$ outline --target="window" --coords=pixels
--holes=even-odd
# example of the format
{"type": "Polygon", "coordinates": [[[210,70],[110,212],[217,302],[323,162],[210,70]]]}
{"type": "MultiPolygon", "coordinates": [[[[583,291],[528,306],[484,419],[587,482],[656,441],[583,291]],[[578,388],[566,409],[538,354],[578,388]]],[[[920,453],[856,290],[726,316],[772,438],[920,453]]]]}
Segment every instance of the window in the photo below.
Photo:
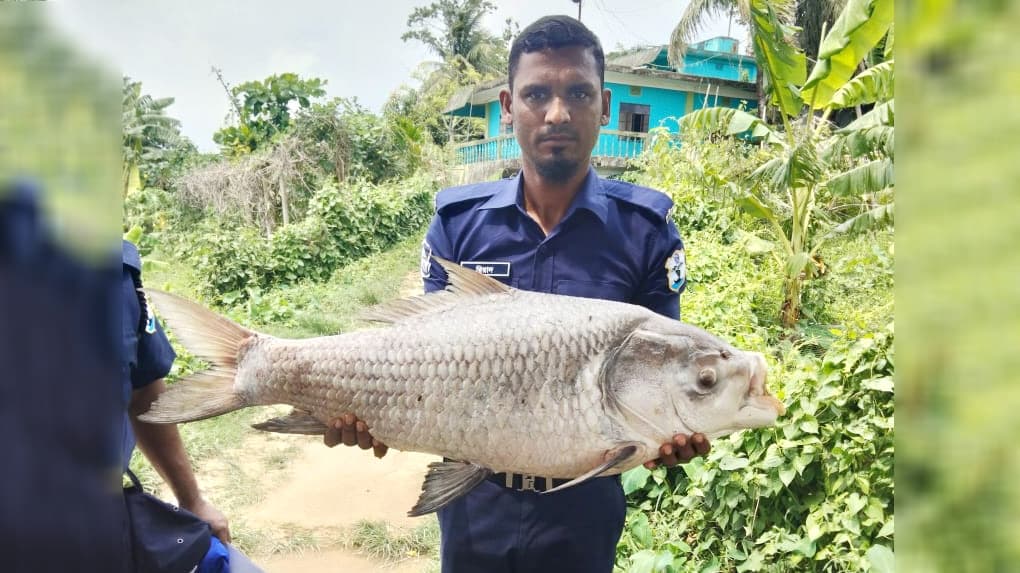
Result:
{"type": "Polygon", "coordinates": [[[619,128],[620,131],[641,132],[646,133],[649,129],[650,106],[639,104],[620,103],[619,128]]]}

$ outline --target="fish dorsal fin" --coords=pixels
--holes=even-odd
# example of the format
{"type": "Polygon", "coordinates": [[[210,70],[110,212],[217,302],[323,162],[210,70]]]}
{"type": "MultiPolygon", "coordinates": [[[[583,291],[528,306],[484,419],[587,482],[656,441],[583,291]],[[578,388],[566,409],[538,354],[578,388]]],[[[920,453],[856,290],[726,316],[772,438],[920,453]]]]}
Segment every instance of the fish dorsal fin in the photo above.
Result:
{"type": "Polygon", "coordinates": [[[445,270],[448,277],[448,284],[444,291],[400,299],[375,306],[360,313],[359,318],[368,321],[386,323],[397,323],[403,320],[456,306],[462,296],[476,296],[507,293],[513,289],[498,281],[475,271],[439,257],[434,257],[445,270]]]}
{"type": "Polygon", "coordinates": [[[476,295],[497,294],[509,292],[511,288],[492,278],[437,256],[432,256],[441,265],[448,275],[448,285],[445,290],[451,292],[459,294],[476,295]]]}
{"type": "Polygon", "coordinates": [[[475,464],[457,461],[432,462],[422,487],[422,493],[417,503],[407,514],[412,517],[424,515],[438,510],[471,490],[493,473],[487,468],[475,464]]]}
{"type": "Polygon", "coordinates": [[[385,323],[397,323],[403,320],[456,306],[459,297],[453,293],[445,291],[440,291],[391,301],[372,307],[361,312],[358,316],[362,320],[385,323]]]}

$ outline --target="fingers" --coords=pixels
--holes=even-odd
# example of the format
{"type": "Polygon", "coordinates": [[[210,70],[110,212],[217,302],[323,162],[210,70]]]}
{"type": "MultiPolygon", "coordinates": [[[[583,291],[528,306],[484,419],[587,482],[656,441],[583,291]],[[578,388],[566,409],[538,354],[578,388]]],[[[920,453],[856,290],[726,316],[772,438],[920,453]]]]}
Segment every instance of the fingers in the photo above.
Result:
{"type": "Polygon", "coordinates": [[[340,418],[336,418],[329,421],[327,430],[323,437],[323,441],[326,446],[331,448],[342,442],[342,436],[341,429],[344,421],[340,418]]]}
{"type": "Polygon", "coordinates": [[[678,463],[687,463],[695,456],[695,452],[691,440],[688,436],[678,434],[674,436],[673,441],[674,448],[674,453],[677,459],[678,463]]]}
{"type": "Polygon", "coordinates": [[[228,524],[225,519],[222,523],[217,524],[211,528],[212,534],[218,538],[221,542],[226,543],[231,543],[231,536],[228,524]]]}
{"type": "Polygon", "coordinates": [[[387,453],[388,447],[372,437],[366,422],[359,420],[354,414],[346,413],[341,416],[330,420],[327,430],[323,438],[324,444],[329,447],[333,447],[341,443],[348,446],[357,446],[363,450],[372,449],[375,457],[380,458],[387,453]]]}
{"type": "Polygon", "coordinates": [[[355,415],[350,413],[346,413],[342,417],[343,422],[341,426],[342,443],[347,446],[353,446],[357,444],[357,435],[355,426],[357,419],[355,415]]]}
{"type": "Polygon", "coordinates": [[[710,450],[710,443],[706,436],[700,433],[696,433],[690,436],[679,434],[675,435],[670,443],[664,444],[660,447],[660,459],[644,463],[646,468],[653,469],[659,465],[672,466],[682,463],[687,463],[697,456],[706,456],[710,450]]]}
{"type": "Polygon", "coordinates": [[[700,433],[696,433],[691,436],[691,441],[695,451],[696,455],[704,457],[708,454],[711,448],[709,441],[706,436],[700,433]]]}
{"type": "Polygon", "coordinates": [[[357,444],[359,448],[366,450],[372,447],[373,440],[366,423],[360,420],[358,420],[355,425],[357,444]]]}

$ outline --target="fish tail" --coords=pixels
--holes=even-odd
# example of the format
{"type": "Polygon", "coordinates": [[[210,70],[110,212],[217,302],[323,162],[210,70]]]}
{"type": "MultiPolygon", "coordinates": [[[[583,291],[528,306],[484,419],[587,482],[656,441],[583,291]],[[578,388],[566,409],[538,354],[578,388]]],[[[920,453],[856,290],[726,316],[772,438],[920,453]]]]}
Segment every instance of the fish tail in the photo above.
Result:
{"type": "Polygon", "coordinates": [[[157,398],[146,413],[139,416],[142,421],[156,423],[183,423],[213,417],[251,405],[239,391],[236,381],[239,354],[246,341],[258,334],[183,298],[154,289],[142,289],[172,329],[173,333],[189,351],[210,363],[212,367],[184,378],[171,386],[157,398]]]}

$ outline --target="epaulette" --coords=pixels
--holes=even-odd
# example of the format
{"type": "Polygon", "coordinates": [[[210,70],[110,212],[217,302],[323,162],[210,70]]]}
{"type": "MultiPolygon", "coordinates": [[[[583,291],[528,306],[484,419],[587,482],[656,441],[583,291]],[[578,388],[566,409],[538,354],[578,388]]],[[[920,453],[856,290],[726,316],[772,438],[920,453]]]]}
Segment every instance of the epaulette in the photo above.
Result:
{"type": "Polygon", "coordinates": [[[128,240],[122,240],[122,256],[123,264],[130,267],[140,274],[142,268],[142,264],[139,252],[136,246],[128,240]]]}
{"type": "Polygon", "coordinates": [[[641,208],[653,214],[657,220],[665,220],[674,204],[672,199],[662,192],[652,189],[614,180],[603,180],[603,189],[606,195],[641,208]]]}
{"type": "Polygon", "coordinates": [[[487,199],[499,191],[498,182],[488,182],[486,183],[477,183],[447,188],[440,191],[435,198],[435,207],[436,213],[440,213],[444,210],[455,205],[470,201],[481,199],[487,199]]]}

